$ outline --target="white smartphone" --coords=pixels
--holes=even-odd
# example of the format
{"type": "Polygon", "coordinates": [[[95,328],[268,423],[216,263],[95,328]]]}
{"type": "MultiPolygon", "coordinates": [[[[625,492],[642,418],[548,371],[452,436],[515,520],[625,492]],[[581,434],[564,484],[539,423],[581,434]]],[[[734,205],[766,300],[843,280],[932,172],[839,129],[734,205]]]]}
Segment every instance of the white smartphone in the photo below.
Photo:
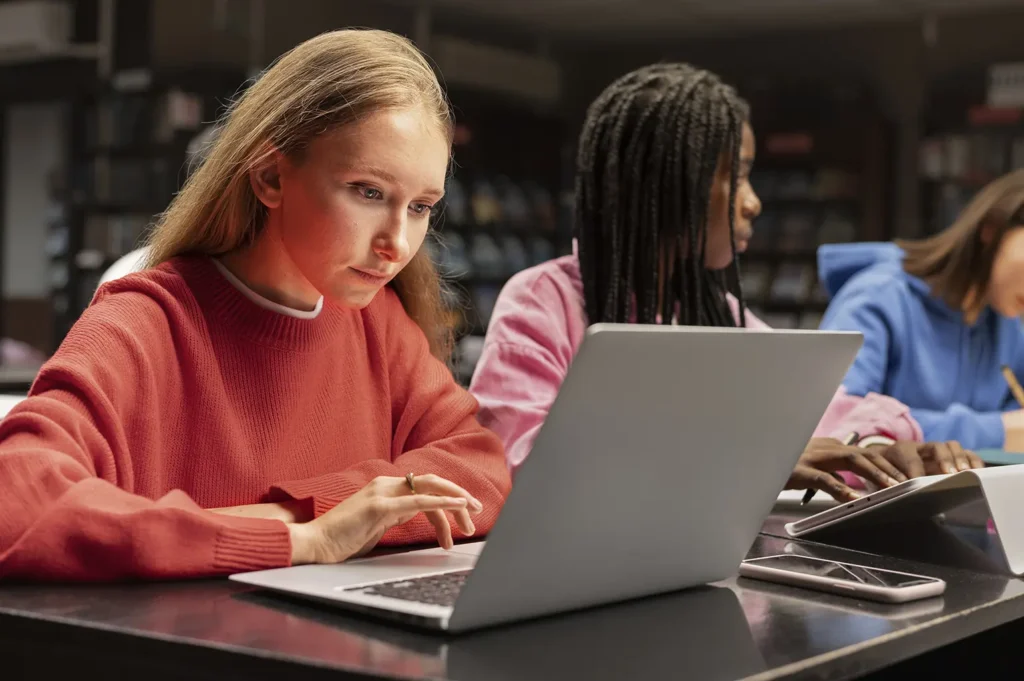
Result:
{"type": "Polygon", "coordinates": [[[745,577],[886,603],[903,603],[943,595],[947,584],[938,578],[886,570],[804,556],[780,554],[766,557],[746,560],[741,563],[738,574],[745,577]]]}

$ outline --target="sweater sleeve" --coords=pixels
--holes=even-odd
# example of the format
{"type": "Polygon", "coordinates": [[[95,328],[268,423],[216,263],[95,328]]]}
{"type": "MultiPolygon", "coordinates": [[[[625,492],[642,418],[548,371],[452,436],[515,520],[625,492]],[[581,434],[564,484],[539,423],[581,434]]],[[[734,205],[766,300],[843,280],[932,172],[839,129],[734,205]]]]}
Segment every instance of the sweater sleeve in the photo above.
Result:
{"type": "Polygon", "coordinates": [[[891,316],[880,304],[878,295],[872,295],[872,290],[849,283],[830,303],[820,327],[824,330],[847,331],[856,331],[863,334],[863,344],[844,380],[844,385],[850,394],[862,396],[872,393],[885,394],[890,352],[894,343],[891,316]]]}
{"type": "Polygon", "coordinates": [[[201,509],[186,494],[175,490],[155,500],[130,493],[132,473],[128,450],[131,446],[124,423],[144,417],[145,401],[137,398],[156,393],[145,389],[160,375],[159,350],[146,351],[143,339],[131,332],[137,327],[149,334],[163,334],[164,345],[170,346],[167,320],[145,296],[122,294],[92,306],[74,327],[57,353],[43,368],[30,395],[0,423],[0,553],[0,579],[96,581],[134,578],[153,579],[203,577],[290,564],[290,542],[286,525],[277,521],[222,516],[201,509]],[[126,312],[145,319],[143,323],[123,324],[126,312]]]}
{"type": "Polygon", "coordinates": [[[480,421],[495,432],[505,444],[507,464],[513,475],[530,454],[535,440],[553,404],[568,370],[548,349],[539,344],[531,346],[489,341],[485,347],[478,362],[470,390],[480,403],[480,421]]]}
{"type": "Polygon", "coordinates": [[[527,458],[567,375],[585,329],[581,298],[572,287],[572,278],[563,276],[563,270],[552,268],[539,276],[528,271],[515,277],[504,287],[495,304],[481,357],[477,363],[470,390],[480,403],[480,422],[498,434],[505,446],[507,466],[514,475],[527,458]]]}
{"type": "MultiPolygon", "coordinates": [[[[841,289],[830,304],[821,326],[821,329],[860,331],[864,337],[864,343],[843,383],[851,395],[865,396],[871,393],[886,394],[888,366],[892,353],[899,351],[899,334],[900,312],[887,309],[896,299],[890,295],[879,296],[875,287],[852,282],[841,289]]],[[[911,408],[909,414],[919,426],[925,441],[957,441],[967,448],[1001,448],[1005,439],[1001,412],[978,412],[963,404],[952,404],[944,410],[911,408]]]]}
{"type": "MultiPolygon", "coordinates": [[[[913,408],[910,413],[921,423],[926,438],[931,441],[946,441],[955,440],[968,449],[1003,448],[1006,442],[1006,434],[1003,422],[1003,411],[1021,408],[1013,399],[1001,376],[995,375],[1000,391],[1005,392],[1006,398],[996,409],[980,411],[960,402],[955,402],[942,409],[913,408]]],[[[1024,339],[1021,334],[1021,322],[1007,320],[1000,324],[996,344],[997,351],[1019,376],[1024,375],[1024,339]]]]}
{"type": "Polygon", "coordinates": [[[960,403],[954,403],[944,410],[912,409],[911,414],[921,425],[926,441],[956,441],[968,449],[977,449],[1002,448],[1005,440],[1005,432],[1001,412],[980,412],[960,403]]]}
{"type": "Polygon", "coordinates": [[[864,397],[849,394],[841,385],[829,405],[814,433],[814,437],[829,437],[840,439],[851,433],[856,433],[862,438],[873,435],[881,435],[897,440],[921,441],[923,437],[921,426],[912,416],[908,407],[893,398],[875,393],[870,393],[864,397]]]}
{"type": "MultiPolygon", "coordinates": [[[[365,460],[345,470],[312,479],[279,483],[272,492],[272,499],[283,495],[295,499],[312,501],[316,517],[323,514],[379,476],[403,476],[410,472],[418,475],[432,473],[458,484],[475,496],[484,506],[483,512],[473,518],[478,536],[485,535],[493,526],[511,486],[500,440],[476,421],[477,401],[457,384],[449,369],[430,353],[426,337],[405,312],[393,291],[385,289],[386,301],[383,309],[388,327],[384,338],[391,401],[392,439],[392,460],[374,459],[365,460]]],[[[381,540],[381,546],[436,542],[436,532],[421,513],[409,522],[388,531],[381,540]]]]}

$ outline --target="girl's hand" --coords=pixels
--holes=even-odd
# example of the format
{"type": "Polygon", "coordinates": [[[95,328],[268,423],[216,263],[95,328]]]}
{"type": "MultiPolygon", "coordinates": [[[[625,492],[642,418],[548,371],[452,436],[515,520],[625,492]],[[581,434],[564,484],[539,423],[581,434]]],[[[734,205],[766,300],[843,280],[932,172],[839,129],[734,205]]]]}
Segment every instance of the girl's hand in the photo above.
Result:
{"type": "Polygon", "coordinates": [[[424,513],[435,529],[440,546],[447,549],[453,546],[451,528],[446,512],[450,512],[460,530],[468,536],[476,531],[470,516],[483,510],[482,504],[461,487],[434,474],[414,476],[415,494],[405,478],[391,477],[378,477],[333,509],[311,522],[289,524],[292,542],[292,564],[337,563],[370,551],[389,528],[407,522],[420,512],[424,513]]]}

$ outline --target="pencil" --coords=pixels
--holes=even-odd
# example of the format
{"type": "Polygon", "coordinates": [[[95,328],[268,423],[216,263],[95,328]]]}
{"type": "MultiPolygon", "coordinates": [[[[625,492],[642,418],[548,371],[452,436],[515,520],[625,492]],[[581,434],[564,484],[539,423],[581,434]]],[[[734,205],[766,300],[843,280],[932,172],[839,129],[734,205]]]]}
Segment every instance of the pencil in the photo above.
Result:
{"type": "Polygon", "coordinates": [[[1002,372],[1005,379],[1014,398],[1023,409],[1024,407],[1024,390],[1009,366],[1003,364],[1002,368],[1002,372]]]}

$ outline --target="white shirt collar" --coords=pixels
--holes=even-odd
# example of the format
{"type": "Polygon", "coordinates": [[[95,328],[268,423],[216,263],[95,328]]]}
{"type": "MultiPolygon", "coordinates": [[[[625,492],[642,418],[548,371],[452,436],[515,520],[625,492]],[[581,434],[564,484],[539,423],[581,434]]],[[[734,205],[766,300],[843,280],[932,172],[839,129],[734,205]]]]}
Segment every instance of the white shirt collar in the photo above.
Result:
{"type": "Polygon", "coordinates": [[[246,285],[231,272],[216,258],[212,258],[213,262],[217,268],[230,283],[247,298],[260,307],[286,316],[308,320],[315,319],[321,312],[324,300],[323,295],[319,298],[313,310],[300,310],[279,304],[264,297],[254,291],[246,285]]]}

